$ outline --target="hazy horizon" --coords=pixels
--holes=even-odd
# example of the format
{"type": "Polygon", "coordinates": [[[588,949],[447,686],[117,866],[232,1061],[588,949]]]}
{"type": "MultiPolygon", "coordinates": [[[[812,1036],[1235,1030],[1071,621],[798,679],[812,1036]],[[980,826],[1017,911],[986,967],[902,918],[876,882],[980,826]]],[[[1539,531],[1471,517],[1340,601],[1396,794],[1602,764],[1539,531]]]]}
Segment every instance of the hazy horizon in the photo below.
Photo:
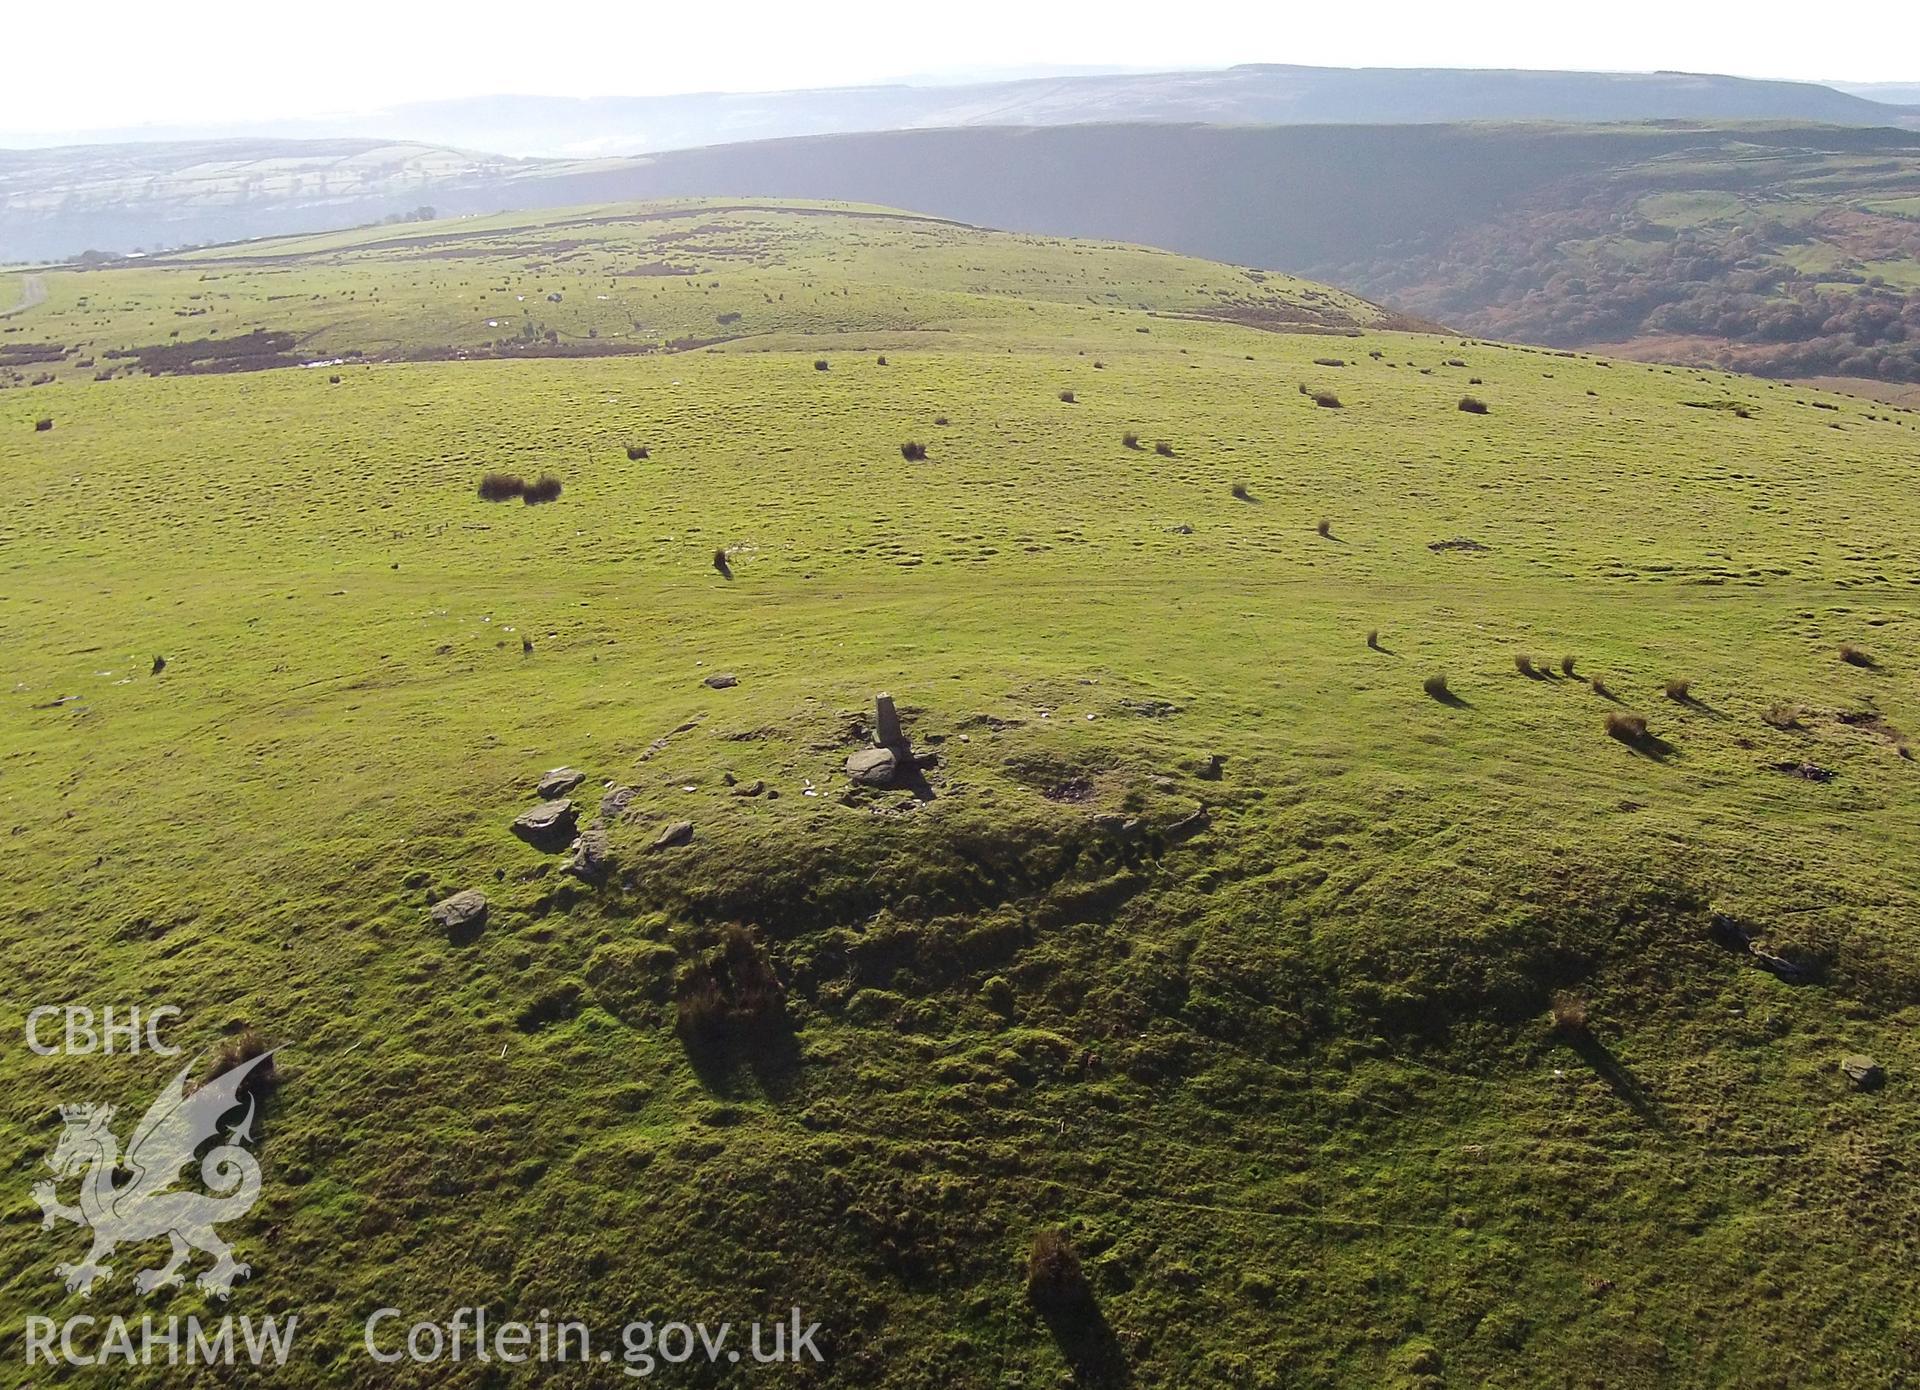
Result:
{"type": "Polygon", "coordinates": [[[1717,18],[1634,0],[1617,7],[1605,30],[1538,20],[1532,8],[1494,2],[1472,27],[1431,6],[1391,5],[1360,27],[1339,16],[1244,14],[1239,7],[1201,0],[1183,7],[1177,26],[1160,15],[1079,4],[1039,7],[984,0],[959,14],[906,11],[870,2],[842,6],[830,27],[809,12],[752,4],[734,18],[757,39],[751,45],[724,45],[702,19],[585,0],[554,12],[555,23],[530,31],[523,10],[489,2],[464,8],[457,26],[420,6],[392,6],[382,15],[382,43],[369,46],[359,25],[267,16],[231,0],[198,5],[196,23],[185,25],[124,0],[106,0],[91,12],[119,41],[88,54],[84,65],[61,61],[67,21],[47,11],[26,11],[9,22],[14,51],[44,59],[15,65],[0,96],[0,141],[44,143],[50,135],[219,126],[222,130],[373,113],[419,103],[507,97],[656,97],[958,83],[1037,77],[1221,69],[1257,63],[1342,68],[1492,69],[1602,73],[1680,72],[1815,83],[1920,83],[1920,67],[1911,58],[1920,29],[1908,6],[1869,0],[1854,17],[1888,40],[1862,49],[1857,22],[1844,33],[1754,26],[1732,32],[1717,18]]]}

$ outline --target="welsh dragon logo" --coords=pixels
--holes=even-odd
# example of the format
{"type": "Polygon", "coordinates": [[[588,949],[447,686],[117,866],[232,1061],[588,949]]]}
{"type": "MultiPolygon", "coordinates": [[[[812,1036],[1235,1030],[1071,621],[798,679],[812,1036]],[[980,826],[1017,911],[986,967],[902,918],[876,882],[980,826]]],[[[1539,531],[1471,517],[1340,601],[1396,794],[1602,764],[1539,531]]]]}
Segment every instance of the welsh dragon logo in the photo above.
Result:
{"type": "Polygon", "coordinates": [[[241,1105],[246,1078],[273,1054],[267,1053],[236,1066],[196,1089],[188,1085],[191,1064],[162,1089],[132,1132],[124,1156],[110,1126],[115,1107],[84,1104],[60,1107],[63,1130],[47,1162],[59,1180],[80,1177],[77,1207],[58,1201],[56,1180],[36,1183],[32,1194],[43,1210],[43,1229],[64,1220],[92,1230],[93,1242],[82,1261],[54,1266],[69,1291],[88,1297],[96,1283],[108,1281],[114,1271],[103,1263],[118,1246],[169,1238],[172,1253],[164,1265],[140,1271],[133,1280],[140,1294],[184,1284],[183,1269],[198,1250],[215,1261],[195,1282],[203,1292],[225,1300],[235,1280],[251,1272],[214,1228],[248,1213],[261,1191],[261,1167],[244,1145],[251,1142],[255,1106],[253,1094],[244,1095],[245,1115],[221,1137],[219,1121],[241,1105]],[[215,1137],[224,1139],[200,1160],[200,1173],[212,1195],[176,1188],[200,1148],[215,1137]]]}

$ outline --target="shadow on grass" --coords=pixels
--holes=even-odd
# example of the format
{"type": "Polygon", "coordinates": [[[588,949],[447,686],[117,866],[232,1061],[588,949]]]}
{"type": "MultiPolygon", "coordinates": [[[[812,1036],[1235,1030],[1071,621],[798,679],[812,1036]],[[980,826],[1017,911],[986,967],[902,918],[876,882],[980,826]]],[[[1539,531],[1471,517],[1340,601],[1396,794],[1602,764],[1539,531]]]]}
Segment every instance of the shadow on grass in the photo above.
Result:
{"type": "Polygon", "coordinates": [[[789,1027],[758,1029],[753,1035],[729,1040],[722,1046],[685,1046],[687,1058],[700,1082],[715,1096],[729,1100],[748,1099],[757,1094],[772,1100],[782,1100],[793,1094],[799,1078],[801,1054],[797,1039],[789,1027]]]}
{"type": "Polygon", "coordinates": [[[1429,697],[1438,703],[1453,709],[1466,710],[1474,707],[1471,703],[1451,690],[1444,688],[1436,689],[1429,687],[1425,690],[1429,697]]]}
{"type": "Polygon", "coordinates": [[[1618,740],[1631,751],[1650,760],[1663,763],[1677,756],[1679,750],[1675,745],[1655,734],[1650,732],[1637,737],[1615,736],[1618,740]]]}
{"type": "Polygon", "coordinates": [[[1689,693],[1685,695],[1668,695],[1668,699],[1684,708],[1717,720],[1725,720],[1732,717],[1726,713],[1714,707],[1698,697],[1689,693]]]}
{"type": "Polygon", "coordinates": [[[1130,1369],[1115,1334],[1089,1291],[1071,1301],[1050,1303],[1039,1310],[1061,1354],[1071,1368],[1075,1390],[1114,1390],[1132,1385],[1130,1369]]]}
{"type": "Polygon", "coordinates": [[[908,757],[904,767],[896,774],[893,785],[897,788],[909,791],[917,801],[924,803],[933,801],[936,796],[922,769],[908,757]]]}
{"type": "Polygon", "coordinates": [[[1589,1032],[1568,1039],[1568,1045],[1642,1121],[1664,1132],[1668,1127],[1668,1123],[1658,1104],[1626,1066],[1618,1059],[1604,1043],[1589,1032]]]}

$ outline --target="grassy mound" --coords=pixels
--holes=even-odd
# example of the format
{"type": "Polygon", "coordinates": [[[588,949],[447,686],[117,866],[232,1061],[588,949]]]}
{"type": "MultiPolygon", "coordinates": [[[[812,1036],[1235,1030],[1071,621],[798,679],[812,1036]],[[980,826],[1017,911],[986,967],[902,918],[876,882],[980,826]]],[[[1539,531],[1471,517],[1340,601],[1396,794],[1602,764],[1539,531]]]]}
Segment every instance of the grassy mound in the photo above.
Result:
{"type": "MultiPolygon", "coordinates": [[[[192,265],[94,273],[20,317],[36,339],[133,348],[210,295],[220,334],[299,332],[330,370],[63,379],[0,396],[0,615],[13,675],[0,736],[11,883],[0,932],[15,1001],[175,1003],[180,1044],[208,1054],[243,1025],[280,1050],[259,1133],[265,1195],[227,1234],[254,1267],[230,1308],[302,1314],[293,1384],[356,1384],[360,1321],[376,1308],[558,1310],[606,1330],[634,1317],[819,1317],[828,1384],[1539,1384],[1541,1366],[1604,1367],[1608,1382],[1889,1380],[1911,1353],[1915,1201],[1898,1174],[1916,1133],[1920,792],[1903,741],[1920,723],[1912,417],[1774,384],[1382,330],[1359,300],[1179,257],[821,210],[657,208],[245,247],[192,265]],[[646,353],[403,362],[489,342],[501,312],[574,335],[644,321],[646,353]],[[603,837],[574,871],[509,828],[559,764],[587,775],[564,794],[603,837]],[[885,690],[926,765],[889,788],[849,780],[885,690]],[[1328,317],[1315,332],[1266,332],[1214,307],[1235,294],[1328,317]],[[491,506],[475,490],[488,473],[564,481],[546,506],[491,506]],[[487,895],[485,921],[450,932],[428,908],[463,888],[487,895]],[[1300,393],[1340,332],[1340,411],[1300,393]],[[738,312],[723,344],[669,352],[701,320],[738,312]],[[1856,1092],[1837,1063],[1858,1052],[1884,1064],[1885,1086],[1856,1092]],[[1608,734],[1617,710],[1647,721],[1635,740],[1608,734]]],[[[141,1313],[127,1267],[82,1305],[49,1272],[79,1237],[43,1233],[26,1198],[69,1099],[143,1103],[172,1069],[147,1056],[45,1058],[8,1050],[0,1141],[18,1218],[0,1226],[5,1316],[141,1313]]]]}

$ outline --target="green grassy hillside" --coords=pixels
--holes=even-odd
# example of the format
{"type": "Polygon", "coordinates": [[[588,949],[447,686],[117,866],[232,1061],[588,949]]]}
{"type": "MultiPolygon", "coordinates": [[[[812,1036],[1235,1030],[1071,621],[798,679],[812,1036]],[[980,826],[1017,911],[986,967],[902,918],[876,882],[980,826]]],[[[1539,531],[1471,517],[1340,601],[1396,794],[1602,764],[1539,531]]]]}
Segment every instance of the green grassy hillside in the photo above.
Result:
{"type": "MultiPolygon", "coordinates": [[[[283,1049],[258,1141],[265,1195],[225,1232],[254,1270],[224,1307],[195,1291],[136,1295],[132,1247],[88,1302],[60,1288],[83,1234],[42,1230],[32,1197],[66,1101],[112,1099],[128,1124],[174,1068],[153,1058],[0,1054],[0,1318],[11,1349],[28,1316],[297,1313],[301,1347],[274,1384],[518,1385],[501,1365],[372,1367],[359,1340],[373,1310],[575,1316],[603,1333],[633,1318],[819,1318],[824,1386],[1886,1385],[1920,1353],[1912,1295],[1920,1216],[1908,1179],[1920,1065],[1920,783],[1904,735],[1920,727],[1919,415],[1754,380],[1391,331],[1371,305],[1315,286],[1131,248],[1004,237],[870,210],[680,207],[458,224],[240,248],[176,265],[55,276],[2,342],[58,345],[50,384],[0,391],[0,640],[10,659],[0,743],[7,1030],[39,1003],[179,1005],[178,1042],[202,1054],[248,1026],[283,1049]],[[546,770],[569,764],[584,827],[608,796],[606,870],[583,878],[510,832],[546,770]],[[152,376],[183,359],[110,354],[261,331],[327,368],[152,376]],[[917,789],[863,790],[847,777],[886,690],[930,765],[917,789]],[[1025,1284],[1035,1234],[1057,1226],[1080,1258],[1088,1297],[1036,1305],[1025,1284]],[[562,481],[549,505],[479,500],[492,471],[562,481]],[[484,927],[448,933],[428,907],[469,887],[491,901],[484,927]],[[1877,1058],[1887,1084],[1857,1091],[1837,1067],[1852,1052],[1877,1058]],[[1620,712],[1645,715],[1646,738],[1609,736],[1620,712]]],[[[777,1375],[738,1365],[659,1378],[748,1385],[777,1375]]],[[[0,1383],[82,1383],[9,1354],[0,1383]]]]}

